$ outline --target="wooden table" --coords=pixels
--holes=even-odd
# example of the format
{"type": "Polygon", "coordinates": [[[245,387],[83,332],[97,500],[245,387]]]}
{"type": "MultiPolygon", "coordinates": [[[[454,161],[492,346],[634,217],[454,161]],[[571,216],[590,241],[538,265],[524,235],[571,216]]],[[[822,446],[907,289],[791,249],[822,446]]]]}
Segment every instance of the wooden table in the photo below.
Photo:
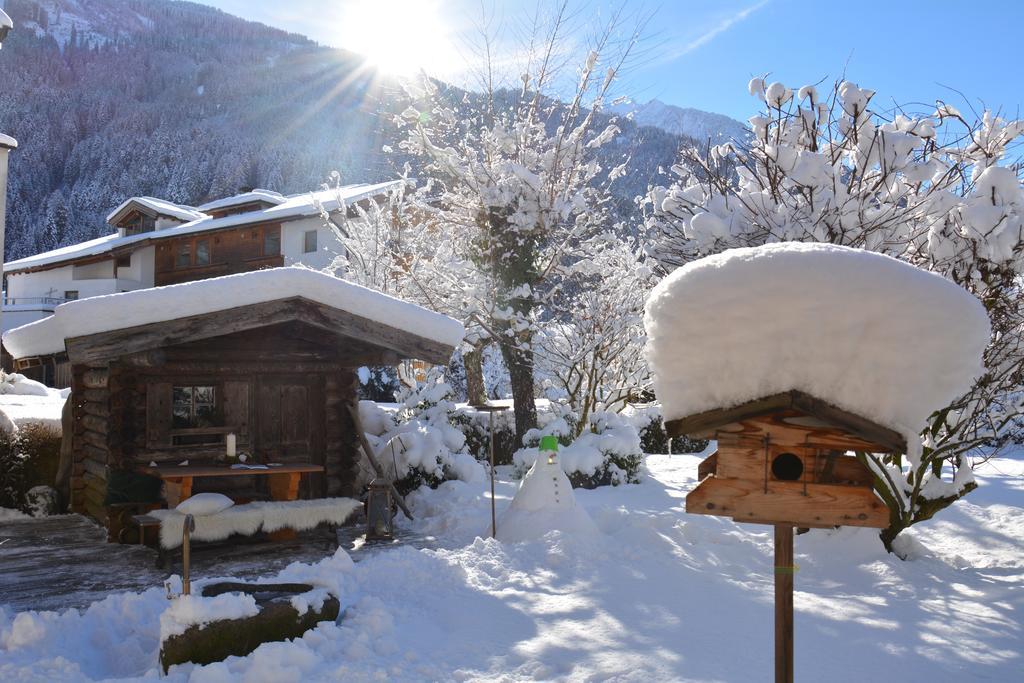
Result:
{"type": "Polygon", "coordinates": [[[164,496],[169,508],[173,508],[192,495],[193,480],[198,477],[251,476],[267,476],[271,496],[273,500],[297,500],[301,475],[305,473],[324,473],[324,466],[309,464],[283,464],[263,469],[234,469],[227,465],[198,465],[178,466],[174,465],[144,466],[137,468],[142,473],[162,479],[164,483],[164,496]]]}

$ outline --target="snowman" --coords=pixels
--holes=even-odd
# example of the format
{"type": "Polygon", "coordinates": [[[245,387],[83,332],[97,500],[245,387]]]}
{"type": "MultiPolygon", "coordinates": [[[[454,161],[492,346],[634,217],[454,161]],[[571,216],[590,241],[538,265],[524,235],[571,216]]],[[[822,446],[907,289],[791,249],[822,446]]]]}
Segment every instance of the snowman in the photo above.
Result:
{"type": "Polygon", "coordinates": [[[570,533],[592,533],[597,529],[583,508],[577,506],[571,483],[562,468],[558,458],[558,442],[555,436],[546,436],[541,439],[537,460],[524,477],[513,500],[498,521],[497,536],[499,540],[512,542],[536,539],[555,529],[570,533]]]}

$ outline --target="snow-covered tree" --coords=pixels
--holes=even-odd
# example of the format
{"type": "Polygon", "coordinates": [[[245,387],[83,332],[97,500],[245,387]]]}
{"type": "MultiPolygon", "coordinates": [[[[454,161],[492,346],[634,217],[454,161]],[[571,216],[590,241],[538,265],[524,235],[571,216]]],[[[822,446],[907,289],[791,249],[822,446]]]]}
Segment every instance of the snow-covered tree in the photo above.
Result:
{"type": "Polygon", "coordinates": [[[570,45],[566,35],[569,13],[563,2],[548,21],[538,19],[524,46],[519,85],[513,90],[500,88],[496,63],[485,35],[482,74],[485,106],[472,105],[467,97],[453,105],[452,91],[426,79],[411,105],[395,119],[407,132],[400,149],[416,158],[439,190],[435,205],[445,230],[467,236],[472,249],[472,262],[486,274],[492,289],[479,297],[489,303],[476,312],[479,323],[499,345],[510,374],[518,439],[536,425],[534,373],[534,336],[553,272],[572,257],[575,246],[604,222],[609,197],[595,186],[602,171],[595,152],[619,132],[615,124],[597,125],[597,116],[617,75],[636,44],[636,31],[622,39],[618,36],[622,15],[612,16],[581,61],[571,92],[564,102],[554,97],[570,45]]]}
{"type": "Polygon", "coordinates": [[[577,433],[588,425],[591,414],[602,411],[618,412],[648,389],[651,382],[644,357],[645,333],[643,323],[644,303],[654,278],[638,245],[609,232],[590,240],[586,246],[587,256],[564,268],[559,286],[559,310],[564,312],[561,318],[546,323],[537,336],[538,362],[540,374],[553,384],[553,398],[564,399],[578,417],[577,433]]]}
{"type": "MultiPolygon", "coordinates": [[[[418,189],[410,182],[393,190],[383,200],[348,207],[339,199],[342,210],[331,212],[321,209],[321,215],[336,234],[345,249],[328,268],[361,285],[414,302],[462,321],[467,330],[461,351],[467,374],[467,391],[469,402],[475,404],[486,402],[482,363],[483,351],[490,342],[490,336],[479,323],[481,311],[492,305],[485,293],[493,291],[487,272],[477,267],[472,258],[471,236],[454,233],[458,226],[445,225],[432,204],[430,182],[418,189]]],[[[336,184],[340,181],[336,175],[332,180],[336,184]]]]}
{"type": "Polygon", "coordinates": [[[873,107],[873,91],[839,81],[824,98],[810,85],[795,92],[781,83],[754,78],[748,90],[765,104],[764,112],[749,119],[753,134],[749,143],[712,147],[708,154],[686,149],[674,184],[651,191],[648,224],[655,238],[654,254],[666,270],[696,258],[726,249],[782,241],[822,241],[882,252],[944,275],[979,297],[992,319],[993,336],[985,358],[986,371],[969,394],[934,414],[923,428],[921,454],[914,444],[907,458],[860,454],[876,473],[876,489],[890,507],[891,524],[881,535],[888,549],[902,529],[932,516],[974,488],[969,458],[984,457],[1004,443],[1021,419],[1020,387],[1024,368],[1024,311],[1019,283],[1024,269],[1024,197],[1019,166],[1005,165],[1012,142],[1024,132],[1024,121],[1008,121],[987,110],[975,122],[944,102],[923,115],[902,110],[884,112],[873,107]]]}

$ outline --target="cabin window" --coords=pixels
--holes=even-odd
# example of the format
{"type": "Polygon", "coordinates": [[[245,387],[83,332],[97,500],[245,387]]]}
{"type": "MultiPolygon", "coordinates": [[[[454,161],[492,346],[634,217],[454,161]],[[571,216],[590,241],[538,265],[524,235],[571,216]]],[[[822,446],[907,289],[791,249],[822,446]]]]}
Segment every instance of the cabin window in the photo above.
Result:
{"type": "Polygon", "coordinates": [[[198,240],[195,244],[195,265],[208,265],[210,262],[210,246],[208,240],[198,240]]]}
{"type": "Polygon", "coordinates": [[[181,386],[177,385],[173,387],[172,400],[172,429],[195,429],[216,426],[216,387],[209,385],[189,385],[181,386]]]}
{"type": "Polygon", "coordinates": [[[130,254],[128,255],[124,255],[116,257],[116,268],[129,268],[131,265],[131,258],[130,254]]]}
{"type": "Polygon", "coordinates": [[[270,228],[265,228],[263,232],[263,256],[275,256],[280,254],[280,230],[277,226],[270,228]]]}
{"type": "Polygon", "coordinates": [[[317,230],[311,230],[304,233],[304,253],[312,253],[317,251],[317,230]]]}
{"type": "Polygon", "coordinates": [[[180,242],[177,247],[175,262],[175,267],[187,267],[191,265],[191,242],[180,242]]]}
{"type": "Polygon", "coordinates": [[[64,293],[64,300],[71,301],[79,299],[79,290],[66,290],[64,293]]]}

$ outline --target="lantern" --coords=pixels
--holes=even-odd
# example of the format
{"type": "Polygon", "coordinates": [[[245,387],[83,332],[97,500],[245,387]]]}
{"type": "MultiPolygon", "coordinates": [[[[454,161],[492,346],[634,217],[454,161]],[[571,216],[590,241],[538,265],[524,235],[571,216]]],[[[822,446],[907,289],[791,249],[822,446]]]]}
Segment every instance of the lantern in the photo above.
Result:
{"type": "Polygon", "coordinates": [[[390,540],[394,538],[392,486],[389,482],[378,477],[369,484],[366,505],[366,511],[367,523],[366,540],[390,540]]]}

